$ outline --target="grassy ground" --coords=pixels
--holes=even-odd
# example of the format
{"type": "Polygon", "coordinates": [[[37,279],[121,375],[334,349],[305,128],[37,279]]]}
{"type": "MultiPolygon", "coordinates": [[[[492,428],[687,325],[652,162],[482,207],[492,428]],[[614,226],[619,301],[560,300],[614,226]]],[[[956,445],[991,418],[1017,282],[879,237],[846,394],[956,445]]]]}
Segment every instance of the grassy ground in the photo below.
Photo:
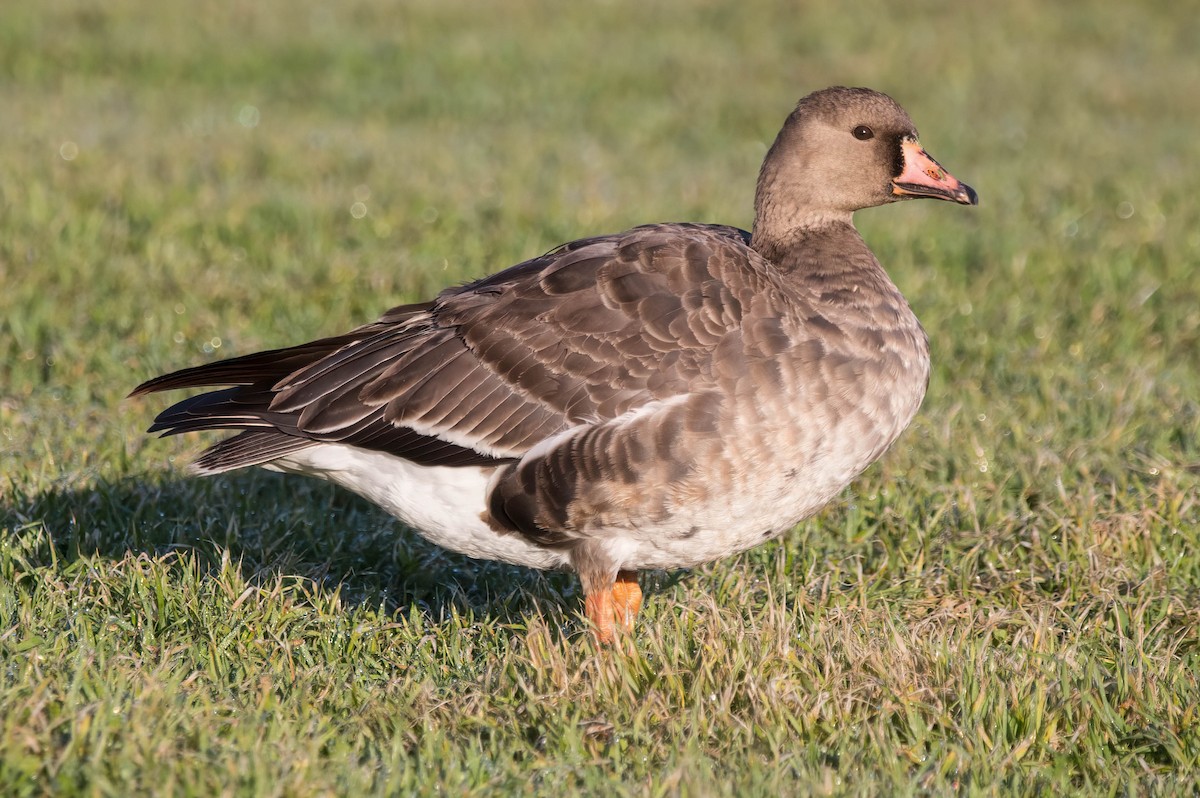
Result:
{"type": "Polygon", "coordinates": [[[51,0],[5,9],[0,52],[0,793],[241,795],[538,793],[607,795],[1011,793],[1194,794],[1200,783],[1200,276],[1198,16],[1176,4],[701,2],[562,4],[547,2],[178,2],[51,0]],[[648,603],[632,656],[595,651],[582,631],[574,579],[473,562],[430,547],[362,501],[324,485],[257,472],[193,481],[178,468],[202,446],[196,438],[153,440],[140,433],[165,400],[122,401],[136,382],[165,370],[340,331],[396,304],[539,253],[564,240],[648,221],[699,220],[748,225],[757,163],[796,97],[834,82],[889,90],[911,111],[931,152],[982,195],[978,210],[922,202],[861,213],[859,224],[932,336],[936,371],[915,427],[839,502],[770,546],[688,573],[647,575],[648,603]]]}

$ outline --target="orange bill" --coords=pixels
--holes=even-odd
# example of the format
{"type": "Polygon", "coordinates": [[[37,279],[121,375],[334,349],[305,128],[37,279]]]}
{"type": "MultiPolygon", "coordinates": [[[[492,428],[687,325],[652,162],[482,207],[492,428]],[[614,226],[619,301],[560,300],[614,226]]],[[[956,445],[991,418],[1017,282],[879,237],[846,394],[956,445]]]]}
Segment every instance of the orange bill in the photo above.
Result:
{"type": "Polygon", "coordinates": [[[900,175],[893,179],[893,194],[902,197],[924,197],[953,201],[961,204],[978,205],[978,195],[971,187],[961,182],[947,171],[931,156],[927,153],[915,139],[907,138],[902,142],[903,169],[900,175]]]}

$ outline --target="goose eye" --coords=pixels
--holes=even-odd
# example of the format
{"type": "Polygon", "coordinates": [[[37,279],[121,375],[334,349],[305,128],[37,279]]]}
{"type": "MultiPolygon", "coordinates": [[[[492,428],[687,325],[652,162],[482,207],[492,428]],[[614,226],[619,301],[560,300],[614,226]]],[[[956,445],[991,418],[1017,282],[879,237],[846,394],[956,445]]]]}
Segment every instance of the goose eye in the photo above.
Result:
{"type": "Polygon", "coordinates": [[[874,134],[870,127],[863,125],[859,125],[854,128],[852,132],[855,138],[859,140],[868,140],[873,138],[874,134]]]}

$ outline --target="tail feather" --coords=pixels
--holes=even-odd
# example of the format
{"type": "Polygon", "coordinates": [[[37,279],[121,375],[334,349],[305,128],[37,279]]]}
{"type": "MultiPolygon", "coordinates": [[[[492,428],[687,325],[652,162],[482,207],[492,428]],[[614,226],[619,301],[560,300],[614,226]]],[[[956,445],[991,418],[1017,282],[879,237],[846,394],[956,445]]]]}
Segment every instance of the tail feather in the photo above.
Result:
{"type": "Polygon", "coordinates": [[[269,409],[272,393],[261,386],[247,386],[215,390],[181,400],[159,414],[147,432],[161,432],[163,437],[193,431],[228,429],[273,428],[285,433],[299,434],[294,414],[279,413],[269,409]]]}
{"type": "Polygon", "coordinates": [[[219,442],[204,451],[191,467],[199,474],[213,474],[269,462],[299,450],[324,443],[345,444],[394,454],[422,465],[466,466],[494,464],[502,460],[383,420],[383,407],[365,413],[358,423],[323,432],[303,427],[300,413],[272,407],[281,385],[297,374],[331,356],[344,347],[427,311],[428,303],[393,308],[381,320],[348,333],[287,348],[264,351],[177,371],[146,381],[132,391],[130,397],[180,388],[218,388],[179,401],[159,414],[148,431],[168,436],[187,432],[213,430],[239,430],[239,434],[219,442]]]}
{"type": "Polygon", "coordinates": [[[272,383],[335,351],[356,338],[348,335],[325,339],[289,348],[269,350],[175,371],[143,382],[130,393],[129,398],[157,392],[181,388],[252,385],[270,378],[272,383]]]}
{"type": "Polygon", "coordinates": [[[270,386],[296,372],[323,359],[349,344],[358,341],[392,325],[400,324],[427,311],[432,303],[418,303],[399,306],[388,311],[379,321],[364,325],[347,333],[289,347],[258,352],[172,372],[143,382],[130,393],[129,398],[179,388],[251,385],[268,382],[270,386]]]}
{"type": "Polygon", "coordinates": [[[265,464],[284,456],[311,446],[318,442],[284,434],[271,430],[248,430],[221,441],[207,449],[190,467],[193,472],[202,475],[211,475],[251,466],[265,464]]]}

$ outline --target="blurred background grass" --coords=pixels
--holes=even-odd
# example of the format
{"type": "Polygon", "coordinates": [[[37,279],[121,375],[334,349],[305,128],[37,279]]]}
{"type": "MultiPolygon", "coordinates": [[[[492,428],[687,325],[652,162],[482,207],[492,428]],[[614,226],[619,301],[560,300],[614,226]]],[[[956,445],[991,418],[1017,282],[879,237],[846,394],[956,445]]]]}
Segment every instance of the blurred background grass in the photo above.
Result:
{"type": "MultiPolygon", "coordinates": [[[[442,779],[471,789],[519,785],[537,762],[548,791],[568,785],[651,793],[768,790],[866,791],[1100,785],[1115,772],[1161,789],[1197,765],[1197,472],[1200,468],[1200,211],[1197,204],[1200,15],[1180,4],[679,2],[265,2],[254,3],[49,0],[6,7],[0,27],[0,474],[4,520],[0,636],[7,659],[2,781],[102,792],[152,784],[134,756],[137,726],[159,741],[172,792],[225,784],[247,793],[417,787],[442,779]],[[708,596],[766,608],[804,606],[814,615],[748,627],[708,609],[713,644],[734,635],[722,657],[764,657],[763,672],[794,686],[797,716],[758,716],[763,696],[747,693],[748,743],[736,712],[717,714],[653,681],[655,666],[538,659],[531,650],[569,645],[525,616],[573,628],[573,582],[444,555],[407,536],[375,510],[326,486],[258,474],[179,482],[177,465],[201,446],[193,437],[159,441],[140,434],[161,403],[121,400],[141,379],[178,367],[342,331],[397,305],[540,253],[563,241],[652,221],[713,221],[749,227],[757,165],[797,97],[833,83],[887,90],[911,112],[928,150],[982,196],[977,210],[920,202],[860,213],[858,224],[931,333],[935,373],[915,427],[847,498],[782,542],[679,579],[656,578],[644,646],[685,671],[707,637],[679,621],[708,596]],[[189,668],[220,674],[217,644],[169,622],[168,599],[215,624],[232,611],[213,585],[265,585],[246,639],[289,638],[296,620],[271,611],[283,594],[311,609],[312,639],[332,639],[361,623],[385,630],[375,648],[311,658],[315,683],[340,686],[374,662],[379,680],[352,704],[396,721],[356,728],[341,705],[324,708],[285,690],[265,723],[296,761],[231,764],[226,778],[198,775],[205,760],[266,744],[200,719],[212,702],[240,711],[239,694],[282,668],[278,655],[189,689],[189,668]],[[947,700],[854,702],[884,679],[850,656],[845,685],[766,655],[793,633],[810,645],[897,628],[1001,670],[964,705],[972,673],[949,671],[947,700]],[[150,690],[187,699],[167,710],[127,710],[122,725],[88,725],[98,702],[150,690]],[[75,658],[142,647],[174,638],[182,664],[127,661],[123,677],[75,658]],[[1099,691],[1125,710],[1089,715],[1068,694],[1158,668],[1138,695],[1099,691]],[[617,735],[584,733],[560,704],[565,696],[617,725],[617,735]],[[476,648],[459,659],[407,662],[422,639],[441,652],[466,634],[476,648]],[[112,591],[161,597],[152,611],[135,602],[115,627],[112,591]],[[1078,656],[1112,671],[1050,674],[1046,660],[1078,656]],[[1056,650],[1037,653],[1055,612],[1070,620],[1056,650]],[[841,713],[797,722],[831,688],[841,713]],[[649,706],[662,717],[627,739],[619,731],[649,706]],[[1003,640],[993,636],[997,613],[1029,621],[1003,640]],[[963,606],[934,634],[915,620],[963,606]],[[1038,700],[1051,723],[1013,719],[1038,700]],[[441,775],[413,765],[429,744],[441,775]],[[963,718],[995,703],[997,716],[981,725],[963,718]],[[600,667],[591,691],[567,677],[600,667]],[[497,727],[536,715],[535,733],[497,727]],[[84,605],[93,578],[109,598],[84,605]],[[831,611],[865,613],[853,630],[831,611]],[[333,750],[356,764],[328,771],[333,750]],[[1132,642],[1129,618],[1144,619],[1143,637],[1132,642]],[[75,628],[94,610],[95,634],[75,628]],[[168,619],[147,633],[146,612],[168,619]]],[[[727,685],[729,673],[716,666],[696,684],[727,685]]],[[[882,645],[880,661],[906,662],[907,650],[882,645]]]]}

